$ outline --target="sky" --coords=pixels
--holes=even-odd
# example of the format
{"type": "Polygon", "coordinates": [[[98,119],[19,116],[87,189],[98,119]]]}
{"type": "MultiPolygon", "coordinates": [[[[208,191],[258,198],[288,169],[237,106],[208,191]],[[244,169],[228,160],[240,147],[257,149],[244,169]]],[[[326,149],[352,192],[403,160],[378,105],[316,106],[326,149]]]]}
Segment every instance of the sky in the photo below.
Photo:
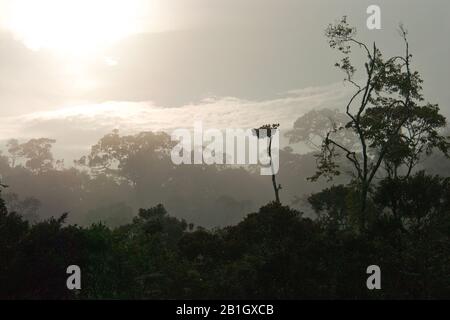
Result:
{"type": "Polygon", "coordinates": [[[403,46],[396,29],[401,21],[408,29],[411,50],[414,56],[413,67],[423,74],[426,98],[431,102],[439,104],[445,115],[450,116],[449,64],[450,2],[446,0],[398,0],[376,1],[354,0],[71,0],[0,0],[0,140],[15,138],[25,139],[38,136],[56,138],[66,154],[75,155],[114,128],[127,132],[150,130],[167,130],[179,127],[191,127],[195,121],[202,120],[208,126],[218,128],[252,127],[271,122],[280,122],[283,129],[289,129],[299,116],[314,108],[341,108],[352,90],[342,82],[343,76],[332,66],[339,56],[328,47],[324,34],[327,25],[346,14],[357,28],[361,39],[368,42],[376,41],[379,47],[388,54],[402,54],[403,46]],[[366,29],[366,7],[375,3],[381,7],[382,30],[366,29]]]}

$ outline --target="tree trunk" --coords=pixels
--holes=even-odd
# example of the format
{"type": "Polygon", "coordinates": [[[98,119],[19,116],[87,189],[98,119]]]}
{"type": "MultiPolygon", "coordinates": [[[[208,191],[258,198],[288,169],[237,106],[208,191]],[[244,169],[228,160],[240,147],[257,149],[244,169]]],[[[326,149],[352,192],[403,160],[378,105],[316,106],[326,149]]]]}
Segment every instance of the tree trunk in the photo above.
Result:
{"type": "Polygon", "coordinates": [[[276,202],[280,204],[279,193],[279,187],[278,187],[276,182],[276,178],[275,174],[272,174],[272,182],[275,194],[276,202]]]}
{"type": "Polygon", "coordinates": [[[363,182],[362,184],[361,197],[360,224],[361,231],[365,230],[366,226],[367,215],[366,214],[367,206],[368,186],[366,182],[363,182]]]}
{"type": "Polygon", "coordinates": [[[279,191],[281,188],[281,187],[277,185],[276,178],[276,176],[273,171],[272,158],[272,154],[271,150],[272,144],[272,136],[270,136],[268,151],[269,156],[270,160],[270,164],[272,173],[272,184],[274,189],[275,195],[275,199],[276,203],[281,204],[279,196],[279,191]]]}

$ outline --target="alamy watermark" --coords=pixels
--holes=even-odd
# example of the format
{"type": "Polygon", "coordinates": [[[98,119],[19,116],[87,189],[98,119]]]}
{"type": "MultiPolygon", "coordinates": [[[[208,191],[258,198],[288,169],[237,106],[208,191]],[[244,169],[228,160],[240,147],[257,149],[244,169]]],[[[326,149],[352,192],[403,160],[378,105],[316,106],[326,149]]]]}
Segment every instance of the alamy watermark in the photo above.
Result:
{"type": "Polygon", "coordinates": [[[366,272],[366,273],[371,275],[367,278],[366,285],[369,290],[375,290],[373,289],[380,290],[381,288],[381,270],[379,266],[377,265],[371,265],[367,267],[366,272]]]}
{"type": "Polygon", "coordinates": [[[380,30],[381,28],[381,10],[380,6],[376,5],[371,5],[367,8],[366,13],[370,15],[369,16],[366,21],[366,25],[369,30],[380,30]]]}
{"type": "Polygon", "coordinates": [[[67,279],[66,283],[67,289],[72,290],[80,290],[81,288],[81,270],[79,266],[77,265],[71,265],[67,267],[66,272],[66,273],[70,275],[67,279]]]}
{"type": "Polygon", "coordinates": [[[180,142],[171,150],[171,159],[173,163],[177,165],[186,164],[203,164],[210,165],[214,164],[241,165],[260,165],[260,175],[274,175],[278,173],[279,169],[279,134],[278,125],[272,126],[264,126],[258,129],[233,129],[229,128],[223,130],[211,128],[207,129],[203,128],[202,122],[195,122],[193,129],[177,129],[172,132],[171,140],[180,142]]]}

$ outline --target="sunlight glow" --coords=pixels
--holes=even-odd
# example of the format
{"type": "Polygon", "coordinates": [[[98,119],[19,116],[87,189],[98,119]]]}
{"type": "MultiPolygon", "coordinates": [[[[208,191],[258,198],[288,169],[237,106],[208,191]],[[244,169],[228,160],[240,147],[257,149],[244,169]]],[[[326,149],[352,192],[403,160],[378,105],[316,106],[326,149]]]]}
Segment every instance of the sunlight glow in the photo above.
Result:
{"type": "Polygon", "coordinates": [[[17,0],[12,2],[8,26],[25,44],[30,49],[37,50],[42,48],[51,49],[66,54],[83,55],[98,51],[131,34],[141,31],[139,25],[143,2],[139,0],[17,0]]]}

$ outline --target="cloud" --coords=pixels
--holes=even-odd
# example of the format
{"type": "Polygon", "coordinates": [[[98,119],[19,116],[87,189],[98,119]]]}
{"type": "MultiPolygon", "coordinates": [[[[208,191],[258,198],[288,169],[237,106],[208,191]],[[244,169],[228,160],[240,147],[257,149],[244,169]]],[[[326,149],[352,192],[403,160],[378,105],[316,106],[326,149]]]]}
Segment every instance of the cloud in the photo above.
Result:
{"type": "Polygon", "coordinates": [[[287,92],[274,99],[258,101],[245,100],[232,97],[210,97],[196,104],[189,104],[179,107],[167,107],[155,105],[151,102],[137,102],[113,101],[96,104],[87,104],[60,108],[56,110],[36,112],[14,117],[5,117],[0,119],[0,135],[5,138],[11,138],[28,139],[34,137],[49,137],[54,138],[58,141],[56,149],[60,151],[61,156],[72,157],[78,156],[105,134],[114,129],[118,129],[123,133],[134,133],[142,131],[164,131],[169,132],[177,128],[191,128],[195,121],[203,121],[203,128],[250,128],[267,123],[280,123],[282,129],[290,129],[297,118],[311,109],[324,108],[340,108],[351,93],[351,88],[340,83],[319,87],[311,87],[287,92]]]}

